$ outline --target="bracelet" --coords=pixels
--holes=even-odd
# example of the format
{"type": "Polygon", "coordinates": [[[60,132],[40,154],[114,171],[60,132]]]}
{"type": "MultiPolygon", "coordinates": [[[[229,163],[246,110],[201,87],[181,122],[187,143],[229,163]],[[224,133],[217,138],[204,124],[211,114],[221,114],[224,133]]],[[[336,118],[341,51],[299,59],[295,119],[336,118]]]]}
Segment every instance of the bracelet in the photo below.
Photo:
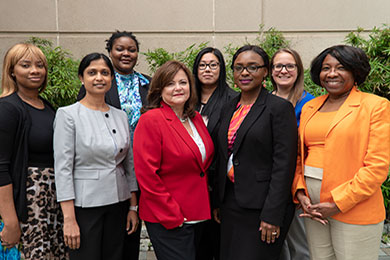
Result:
{"type": "Polygon", "coordinates": [[[138,209],[138,205],[134,206],[130,206],[129,208],[129,211],[136,211],[137,213],[138,209]]]}

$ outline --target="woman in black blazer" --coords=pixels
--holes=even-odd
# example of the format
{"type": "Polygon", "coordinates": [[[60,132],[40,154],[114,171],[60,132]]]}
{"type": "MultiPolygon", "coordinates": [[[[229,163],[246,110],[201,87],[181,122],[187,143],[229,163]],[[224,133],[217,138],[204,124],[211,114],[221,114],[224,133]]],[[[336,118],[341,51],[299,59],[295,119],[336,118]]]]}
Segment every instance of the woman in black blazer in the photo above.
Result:
{"type": "Polygon", "coordinates": [[[221,259],[225,260],[234,259],[278,259],[283,243],[294,213],[294,207],[291,196],[291,186],[295,169],[297,148],[297,135],[296,122],[293,105],[285,100],[269,93],[262,86],[268,72],[269,62],[268,56],[263,49],[257,46],[246,45],[242,47],[234,54],[232,65],[235,83],[241,90],[241,94],[230,102],[222,109],[221,120],[217,135],[218,147],[218,172],[217,181],[218,197],[220,204],[221,230],[221,259]]]}
{"type": "MultiPolygon", "coordinates": [[[[140,110],[142,106],[147,104],[147,95],[151,79],[150,77],[134,70],[134,68],[138,60],[139,47],[139,43],[135,36],[130,32],[122,31],[115,31],[106,42],[106,47],[112,62],[115,71],[110,90],[106,93],[105,98],[106,103],[117,108],[125,111],[128,116],[129,121],[130,135],[132,142],[134,131],[140,116],[140,110]]],[[[139,254],[141,224],[137,229],[133,234],[126,235],[123,258],[125,260],[138,260],[139,254]]],[[[81,100],[85,95],[85,88],[82,86],[78,95],[77,100],[81,100]]],[[[137,206],[130,209],[135,212],[137,211],[137,206]]],[[[136,200],[134,195],[131,200],[136,200]]],[[[139,193],[136,197],[139,198],[139,193]]]]}

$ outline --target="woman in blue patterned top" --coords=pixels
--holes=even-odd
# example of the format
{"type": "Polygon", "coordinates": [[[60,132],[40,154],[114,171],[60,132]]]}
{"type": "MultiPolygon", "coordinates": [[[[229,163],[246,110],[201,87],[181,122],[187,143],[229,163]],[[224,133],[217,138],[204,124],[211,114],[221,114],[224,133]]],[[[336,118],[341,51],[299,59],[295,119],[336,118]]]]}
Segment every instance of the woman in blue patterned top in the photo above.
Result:
{"type": "MultiPolygon", "coordinates": [[[[131,141],[133,141],[133,134],[139,118],[141,107],[146,104],[146,99],[151,78],[134,70],[135,65],[137,64],[139,49],[139,43],[135,36],[130,32],[122,31],[115,31],[106,42],[106,47],[112,62],[114,69],[114,77],[112,81],[111,88],[105,95],[106,103],[110,105],[125,111],[128,117],[131,141]]],[[[130,260],[138,260],[141,224],[135,233],[126,236],[123,259],[130,260]]],[[[78,100],[82,99],[85,95],[85,89],[82,85],[78,96],[78,100]]],[[[133,195],[132,200],[137,198],[133,195]]]]}

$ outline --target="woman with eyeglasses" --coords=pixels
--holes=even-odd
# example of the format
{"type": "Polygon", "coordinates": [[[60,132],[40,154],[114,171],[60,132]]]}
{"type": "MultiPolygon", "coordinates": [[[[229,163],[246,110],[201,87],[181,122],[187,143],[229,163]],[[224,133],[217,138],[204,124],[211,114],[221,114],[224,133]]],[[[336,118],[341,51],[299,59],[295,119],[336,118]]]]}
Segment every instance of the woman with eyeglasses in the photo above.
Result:
{"type": "Polygon", "coordinates": [[[300,57],[298,53],[294,50],[285,48],[279,50],[275,53],[271,59],[271,81],[274,89],[272,93],[289,101],[292,103],[295,109],[295,113],[298,127],[300,122],[300,116],[303,105],[310,100],[314,98],[314,96],[304,90],[304,70],[302,62],[300,57]]]}
{"type": "MultiPolygon", "coordinates": [[[[226,82],[226,75],[225,62],[222,54],[217,48],[208,47],[201,50],[196,56],[193,68],[193,73],[195,80],[195,84],[198,100],[197,109],[200,113],[212,138],[213,138],[216,127],[219,120],[222,107],[230,100],[239,94],[229,87],[226,82]]],[[[212,219],[203,223],[203,231],[197,230],[195,239],[197,243],[197,259],[202,260],[219,260],[219,254],[220,230],[219,222],[212,219]]],[[[216,173],[215,162],[209,168],[208,182],[210,190],[212,189],[216,173]]]]}
{"type": "Polygon", "coordinates": [[[240,48],[233,56],[232,67],[234,74],[234,82],[241,90],[241,94],[225,105],[217,134],[217,160],[218,164],[217,189],[220,206],[221,228],[221,244],[220,257],[225,260],[242,259],[250,260],[265,259],[278,259],[282,248],[283,242],[294,214],[294,207],[291,196],[291,186],[296,164],[297,142],[297,130],[294,109],[291,103],[281,98],[271,94],[262,87],[262,82],[267,76],[269,65],[269,59],[264,50],[257,46],[247,45],[240,48]]]}
{"type": "MultiPolygon", "coordinates": [[[[277,51],[273,56],[270,63],[271,73],[271,81],[274,89],[272,93],[291,102],[295,109],[295,114],[298,127],[300,120],[300,116],[303,105],[310,100],[314,98],[311,94],[304,90],[304,68],[299,54],[295,50],[284,48],[277,51]]],[[[298,217],[302,212],[302,210],[296,210],[294,219],[290,226],[290,228],[285,241],[280,260],[308,260],[310,257],[306,239],[306,235],[304,227],[303,219],[298,217]]]]}

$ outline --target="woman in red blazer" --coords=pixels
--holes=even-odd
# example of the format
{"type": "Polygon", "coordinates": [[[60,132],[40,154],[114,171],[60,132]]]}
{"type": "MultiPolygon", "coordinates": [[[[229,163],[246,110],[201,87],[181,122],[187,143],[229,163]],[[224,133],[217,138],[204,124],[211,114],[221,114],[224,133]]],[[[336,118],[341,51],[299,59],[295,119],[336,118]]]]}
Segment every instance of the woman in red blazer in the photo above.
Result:
{"type": "Polygon", "coordinates": [[[142,109],[145,113],[141,116],[134,135],[134,162],[136,175],[141,191],[139,207],[140,218],[144,220],[158,259],[184,259],[188,260],[195,259],[195,250],[194,233],[195,225],[202,225],[203,221],[210,219],[210,206],[206,172],[212,160],[214,152],[213,143],[200,115],[194,110],[197,101],[196,92],[191,73],[185,65],[176,61],[169,61],[159,68],[153,78],[148,96],[148,106],[142,109]]]}

